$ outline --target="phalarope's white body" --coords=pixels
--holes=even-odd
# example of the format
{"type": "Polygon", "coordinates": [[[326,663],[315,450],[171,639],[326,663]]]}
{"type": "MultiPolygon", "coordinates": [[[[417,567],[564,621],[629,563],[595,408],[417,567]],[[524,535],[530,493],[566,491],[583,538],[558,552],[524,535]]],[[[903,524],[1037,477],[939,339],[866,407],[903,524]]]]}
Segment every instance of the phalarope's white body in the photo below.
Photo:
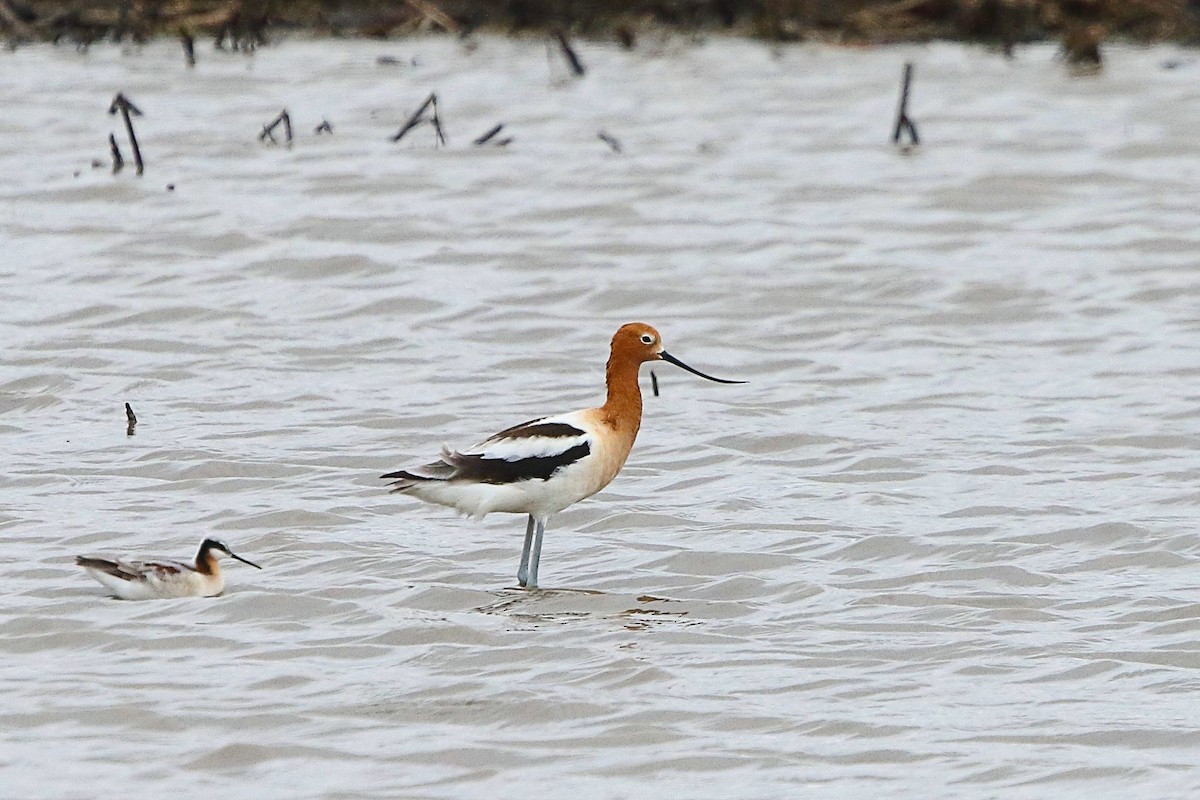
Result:
{"type": "Polygon", "coordinates": [[[664,351],[658,331],[644,323],[632,323],[622,326],[613,337],[606,373],[607,400],[601,407],[537,419],[507,429],[462,452],[443,449],[440,459],[424,466],[388,473],[381,478],[393,481],[393,492],[405,493],[425,501],[455,508],[462,513],[479,519],[490,512],[521,513],[529,516],[517,580],[522,587],[536,587],[544,527],[551,515],[601,490],[615,478],[628,457],[640,427],[643,406],[637,375],[642,362],[664,360],[713,382],[743,383],[715,378],[693,369],[664,351]]]}
{"type": "Polygon", "coordinates": [[[193,563],[164,560],[125,560],[83,556],[76,557],[76,564],[84,568],[91,576],[121,599],[132,600],[189,597],[206,597],[219,595],[226,585],[218,562],[219,556],[226,555],[261,570],[258,565],[233,553],[222,541],[206,538],[201,544],[193,563]]]}

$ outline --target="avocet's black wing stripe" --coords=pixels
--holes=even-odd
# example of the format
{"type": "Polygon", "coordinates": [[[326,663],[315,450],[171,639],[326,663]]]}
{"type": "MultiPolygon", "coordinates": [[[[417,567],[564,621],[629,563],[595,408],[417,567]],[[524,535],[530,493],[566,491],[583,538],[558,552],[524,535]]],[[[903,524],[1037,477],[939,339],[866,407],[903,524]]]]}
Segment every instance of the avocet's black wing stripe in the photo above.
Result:
{"type": "Polygon", "coordinates": [[[591,454],[591,441],[587,432],[571,424],[552,418],[543,418],[524,423],[505,430],[469,450],[453,453],[446,460],[457,468],[453,478],[493,484],[511,483],[525,480],[546,480],[559,470],[591,454]]]}
{"type": "Polygon", "coordinates": [[[461,451],[461,455],[474,455],[489,459],[498,459],[514,461],[530,458],[554,458],[583,443],[590,443],[588,434],[583,430],[570,424],[556,421],[535,420],[506,430],[469,449],[461,451]]]}
{"type": "Polygon", "coordinates": [[[477,454],[452,453],[448,460],[457,468],[452,480],[462,480],[492,484],[503,484],[529,480],[547,480],[559,470],[591,454],[591,445],[585,440],[554,455],[536,455],[517,459],[495,458],[477,454]]]}
{"type": "Polygon", "coordinates": [[[487,443],[517,439],[536,437],[565,438],[584,436],[585,432],[571,424],[539,418],[506,429],[488,438],[487,443]]]}
{"type": "Polygon", "coordinates": [[[504,430],[479,444],[460,452],[444,450],[439,460],[423,466],[389,473],[380,477],[394,481],[394,491],[401,491],[417,483],[428,481],[466,481],[493,484],[503,484],[529,480],[546,480],[559,470],[589,455],[592,450],[591,437],[585,430],[555,418],[539,418],[504,430]]]}

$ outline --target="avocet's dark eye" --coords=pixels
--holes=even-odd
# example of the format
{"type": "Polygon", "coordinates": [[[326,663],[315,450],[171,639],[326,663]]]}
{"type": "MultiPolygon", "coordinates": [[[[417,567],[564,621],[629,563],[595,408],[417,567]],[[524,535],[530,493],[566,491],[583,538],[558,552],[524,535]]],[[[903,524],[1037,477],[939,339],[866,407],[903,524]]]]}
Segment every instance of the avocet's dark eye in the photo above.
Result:
{"type": "Polygon", "coordinates": [[[644,334],[639,338],[642,344],[649,345],[654,343],[654,338],[649,334],[644,334]]]}

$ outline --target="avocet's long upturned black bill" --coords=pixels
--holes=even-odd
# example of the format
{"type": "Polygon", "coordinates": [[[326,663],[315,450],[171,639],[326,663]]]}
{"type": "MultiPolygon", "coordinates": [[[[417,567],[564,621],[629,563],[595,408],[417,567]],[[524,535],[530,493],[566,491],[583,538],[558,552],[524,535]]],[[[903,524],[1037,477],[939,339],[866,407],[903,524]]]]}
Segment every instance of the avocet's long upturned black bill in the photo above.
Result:
{"type": "Polygon", "coordinates": [[[725,384],[742,384],[746,381],[729,380],[713,377],[691,367],[663,350],[658,353],[659,358],[707,380],[725,384]]]}

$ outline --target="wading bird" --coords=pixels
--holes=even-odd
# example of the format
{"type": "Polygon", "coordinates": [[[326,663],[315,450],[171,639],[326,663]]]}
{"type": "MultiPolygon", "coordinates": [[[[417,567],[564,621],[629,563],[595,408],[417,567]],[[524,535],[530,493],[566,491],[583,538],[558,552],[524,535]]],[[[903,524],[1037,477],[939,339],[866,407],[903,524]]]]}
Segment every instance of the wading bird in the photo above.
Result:
{"type": "Polygon", "coordinates": [[[615,478],[628,457],[641,424],[642,402],[637,376],[642,362],[664,360],[710,381],[730,384],[743,382],[714,378],[687,365],[664,351],[658,331],[642,322],[623,325],[614,335],[606,370],[607,398],[601,407],[532,420],[502,431],[463,452],[444,448],[439,459],[425,465],[384,474],[381,479],[393,481],[391,491],[407,494],[424,501],[450,507],[476,519],[494,511],[529,515],[517,578],[521,587],[536,588],[544,529],[550,516],[604,488],[615,478]]]}

